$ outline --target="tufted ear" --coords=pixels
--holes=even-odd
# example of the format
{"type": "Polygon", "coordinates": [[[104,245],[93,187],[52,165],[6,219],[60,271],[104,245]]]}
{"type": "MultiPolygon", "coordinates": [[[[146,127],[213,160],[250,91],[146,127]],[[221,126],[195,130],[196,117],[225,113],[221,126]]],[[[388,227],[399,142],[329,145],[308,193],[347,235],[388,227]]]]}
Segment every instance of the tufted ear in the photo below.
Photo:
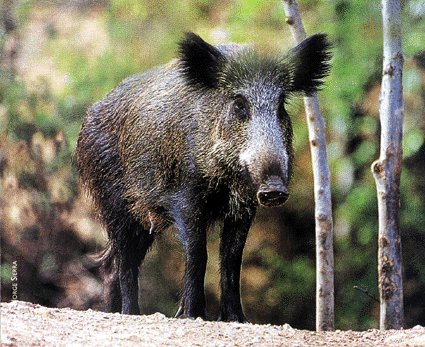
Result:
{"type": "Polygon", "coordinates": [[[223,54],[215,47],[207,43],[201,37],[191,32],[187,32],[179,44],[180,62],[181,60],[183,72],[187,80],[191,84],[196,84],[211,88],[216,88],[218,81],[218,72],[225,59],[223,54]]]}
{"type": "Polygon", "coordinates": [[[331,45],[325,34],[317,34],[307,38],[301,42],[295,47],[289,51],[283,62],[289,73],[290,85],[284,88],[289,92],[302,92],[308,95],[310,95],[318,90],[323,83],[322,79],[329,74],[330,66],[329,61],[331,58],[331,45]]]}

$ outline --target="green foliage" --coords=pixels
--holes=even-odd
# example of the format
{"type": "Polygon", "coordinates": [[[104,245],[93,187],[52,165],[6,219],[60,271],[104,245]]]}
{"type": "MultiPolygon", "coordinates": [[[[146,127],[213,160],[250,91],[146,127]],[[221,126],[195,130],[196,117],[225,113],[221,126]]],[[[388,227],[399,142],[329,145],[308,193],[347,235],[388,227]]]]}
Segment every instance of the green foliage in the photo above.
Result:
{"type": "Polygon", "coordinates": [[[0,278],[2,283],[7,284],[11,282],[12,269],[12,265],[10,263],[6,263],[2,262],[0,269],[0,278]]]}

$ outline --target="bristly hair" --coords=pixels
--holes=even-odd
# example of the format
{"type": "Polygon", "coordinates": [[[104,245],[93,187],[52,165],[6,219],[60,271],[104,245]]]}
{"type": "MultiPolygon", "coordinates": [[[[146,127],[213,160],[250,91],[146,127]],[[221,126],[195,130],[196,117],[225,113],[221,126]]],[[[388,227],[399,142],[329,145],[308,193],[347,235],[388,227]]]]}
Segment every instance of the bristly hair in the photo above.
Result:
{"type": "Polygon", "coordinates": [[[224,55],[215,47],[209,44],[197,35],[191,32],[187,32],[179,44],[179,55],[182,66],[182,71],[189,83],[194,85],[198,85],[209,88],[216,88],[218,80],[217,79],[218,72],[225,59],[224,55]]]}
{"type": "Polygon", "coordinates": [[[224,92],[231,92],[247,86],[249,84],[255,81],[270,81],[274,86],[283,87],[292,81],[291,80],[288,69],[280,64],[280,60],[274,57],[264,57],[259,55],[253,50],[246,50],[230,59],[224,64],[219,72],[218,81],[218,88],[224,92]]]}
{"type": "Polygon", "coordinates": [[[194,33],[188,32],[179,44],[179,52],[182,72],[189,84],[209,88],[218,88],[225,92],[236,90],[243,85],[261,79],[270,81],[283,90],[286,95],[294,93],[302,93],[306,95],[310,95],[318,90],[323,84],[323,78],[329,75],[331,54],[331,45],[325,34],[316,34],[305,39],[281,58],[262,57],[253,50],[249,49],[244,50],[230,57],[226,57],[219,49],[209,44],[194,33]]]}
{"type": "Polygon", "coordinates": [[[331,67],[329,62],[332,56],[330,50],[332,46],[328,39],[326,34],[315,34],[305,39],[295,47],[289,51],[285,58],[283,59],[282,64],[288,69],[291,76],[291,83],[285,88],[290,92],[303,92],[308,96],[320,89],[323,84],[323,80],[322,79],[328,75],[331,67]]]}

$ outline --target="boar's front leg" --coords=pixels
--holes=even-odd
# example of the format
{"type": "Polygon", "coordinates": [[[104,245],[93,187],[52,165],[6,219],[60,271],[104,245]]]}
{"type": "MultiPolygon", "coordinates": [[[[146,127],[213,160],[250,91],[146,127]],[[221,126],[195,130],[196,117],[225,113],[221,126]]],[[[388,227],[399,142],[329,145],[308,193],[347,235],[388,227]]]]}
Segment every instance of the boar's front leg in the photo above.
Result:
{"type": "Polygon", "coordinates": [[[206,230],[206,222],[199,214],[199,205],[194,203],[192,199],[191,209],[186,203],[180,203],[181,208],[175,208],[173,212],[176,227],[185,252],[185,264],[184,287],[180,305],[175,317],[195,318],[200,317],[206,319],[205,305],[204,282],[207,259],[206,230]]]}
{"type": "Polygon", "coordinates": [[[240,295],[240,274],[243,250],[252,221],[252,217],[247,214],[236,218],[232,216],[228,217],[224,222],[220,243],[221,298],[220,303],[220,310],[219,321],[226,321],[247,322],[242,309],[240,295]]]}

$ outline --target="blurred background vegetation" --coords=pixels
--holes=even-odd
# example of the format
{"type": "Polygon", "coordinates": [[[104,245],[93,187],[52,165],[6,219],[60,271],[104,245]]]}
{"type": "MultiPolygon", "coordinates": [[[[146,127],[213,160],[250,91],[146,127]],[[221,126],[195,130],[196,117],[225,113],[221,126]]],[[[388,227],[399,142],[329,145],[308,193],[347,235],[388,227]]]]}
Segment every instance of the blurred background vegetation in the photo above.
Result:
{"type": "MultiPolygon", "coordinates": [[[[264,52],[286,50],[294,44],[285,21],[281,1],[232,0],[109,0],[0,0],[0,205],[2,302],[11,300],[11,274],[13,261],[18,261],[18,298],[49,306],[100,309],[101,283],[89,255],[101,250],[105,242],[105,236],[87,199],[80,190],[72,159],[80,126],[87,107],[102,97],[127,76],[168,61],[176,55],[176,43],[185,31],[194,31],[210,42],[251,42],[264,52]]],[[[320,96],[322,109],[327,121],[328,155],[331,169],[335,231],[336,328],[341,329],[364,329],[378,327],[379,304],[353,287],[360,286],[377,298],[377,207],[375,186],[369,167],[379,152],[379,95],[382,55],[382,34],[379,1],[357,0],[337,0],[329,1],[305,0],[298,3],[308,33],[327,32],[334,44],[333,69],[320,96]]],[[[245,250],[242,277],[242,297],[248,319],[256,323],[288,324],[298,328],[314,329],[315,311],[315,262],[313,181],[302,102],[299,98],[290,104],[295,130],[296,166],[291,198],[283,208],[259,212],[245,250]]],[[[401,184],[401,216],[406,326],[425,325],[425,171],[425,6],[422,0],[407,0],[403,2],[405,67],[404,72],[405,111],[404,134],[404,161],[401,184]]],[[[142,267],[144,278],[141,284],[142,312],[147,314],[159,311],[169,316],[175,314],[183,269],[183,258],[181,249],[171,231],[162,235],[142,267]]],[[[210,234],[206,290],[210,317],[216,317],[218,302],[218,232],[210,234]]]]}

